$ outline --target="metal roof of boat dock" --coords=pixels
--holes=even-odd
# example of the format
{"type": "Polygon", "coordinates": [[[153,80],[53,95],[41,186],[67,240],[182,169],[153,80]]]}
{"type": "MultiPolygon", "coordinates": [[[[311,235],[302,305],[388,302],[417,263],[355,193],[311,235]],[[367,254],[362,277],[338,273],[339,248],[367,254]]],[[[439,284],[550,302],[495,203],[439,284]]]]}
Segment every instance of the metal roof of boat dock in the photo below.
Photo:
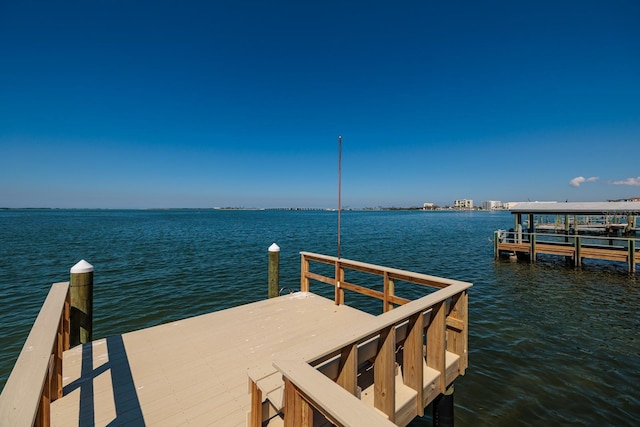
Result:
{"type": "Polygon", "coordinates": [[[515,214],[567,214],[590,215],[609,215],[613,214],[640,215],[640,202],[521,202],[511,206],[510,211],[515,214]]]}

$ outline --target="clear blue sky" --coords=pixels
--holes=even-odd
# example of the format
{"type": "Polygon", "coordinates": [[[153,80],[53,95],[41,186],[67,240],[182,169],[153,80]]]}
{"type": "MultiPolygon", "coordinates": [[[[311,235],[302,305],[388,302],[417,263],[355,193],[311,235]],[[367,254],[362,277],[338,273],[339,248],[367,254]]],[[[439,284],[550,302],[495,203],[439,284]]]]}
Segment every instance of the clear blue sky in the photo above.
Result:
{"type": "Polygon", "coordinates": [[[0,207],[156,208],[233,206],[258,207],[298,206],[335,207],[337,202],[337,136],[343,135],[343,206],[410,206],[430,202],[448,206],[456,199],[516,201],[521,200],[596,201],[640,195],[640,2],[636,1],[286,1],[0,1],[0,207]]]}

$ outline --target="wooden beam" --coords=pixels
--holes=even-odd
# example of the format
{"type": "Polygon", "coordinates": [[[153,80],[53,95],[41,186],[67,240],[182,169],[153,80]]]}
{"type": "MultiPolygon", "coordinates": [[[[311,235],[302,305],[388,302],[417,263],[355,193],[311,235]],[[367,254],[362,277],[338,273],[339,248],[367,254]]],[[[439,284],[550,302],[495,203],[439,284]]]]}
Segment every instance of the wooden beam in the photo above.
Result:
{"type": "Polygon", "coordinates": [[[258,386],[253,380],[249,379],[250,392],[251,396],[251,403],[250,412],[249,427],[262,427],[262,421],[263,416],[262,411],[262,392],[258,386]]]}
{"type": "Polygon", "coordinates": [[[390,298],[394,296],[395,291],[394,286],[394,281],[390,277],[388,271],[384,271],[383,274],[383,295],[384,293],[383,302],[383,312],[386,312],[394,308],[393,304],[390,302],[390,298]]]}
{"type": "Polygon", "coordinates": [[[468,366],[468,293],[466,290],[452,298],[451,309],[446,321],[447,325],[447,335],[446,337],[447,351],[459,355],[459,365],[458,370],[460,375],[464,375],[465,371],[468,366]],[[455,327],[449,327],[450,323],[455,325],[455,327]]]}
{"type": "Polygon", "coordinates": [[[344,289],[342,289],[342,282],[344,282],[345,277],[344,273],[344,269],[342,266],[340,261],[336,259],[335,266],[335,284],[336,282],[335,291],[335,304],[340,305],[344,304],[344,289]]]}
{"type": "Polygon", "coordinates": [[[411,316],[408,327],[409,329],[404,345],[403,358],[403,378],[404,384],[416,391],[417,395],[416,400],[418,416],[424,416],[423,397],[424,389],[423,380],[424,356],[423,349],[424,327],[424,314],[421,312],[411,316]]]}
{"type": "Polygon", "coordinates": [[[309,258],[303,253],[301,256],[301,281],[300,288],[302,292],[309,292],[309,258]]]}
{"type": "Polygon", "coordinates": [[[396,343],[395,336],[395,327],[391,326],[382,330],[380,333],[379,349],[374,362],[374,407],[386,414],[391,422],[395,422],[395,375],[396,371],[395,352],[395,347],[396,343]]]}
{"type": "Polygon", "coordinates": [[[440,373],[438,389],[439,393],[444,393],[446,389],[446,349],[445,340],[446,334],[445,327],[445,309],[443,301],[432,306],[431,320],[427,328],[427,349],[426,360],[427,366],[434,369],[440,373]]]}
{"type": "Polygon", "coordinates": [[[353,344],[344,348],[341,355],[338,375],[336,383],[353,395],[357,397],[358,353],[358,344],[353,344]]]}

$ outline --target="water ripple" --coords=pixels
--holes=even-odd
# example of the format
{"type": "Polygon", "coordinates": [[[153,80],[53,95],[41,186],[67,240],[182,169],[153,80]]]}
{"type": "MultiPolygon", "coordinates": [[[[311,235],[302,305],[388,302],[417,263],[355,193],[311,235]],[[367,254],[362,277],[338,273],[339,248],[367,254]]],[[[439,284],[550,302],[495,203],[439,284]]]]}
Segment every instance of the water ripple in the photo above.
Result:
{"type": "MultiPolygon", "coordinates": [[[[556,424],[561,425],[629,425],[640,418],[640,343],[636,333],[640,327],[640,288],[636,275],[628,275],[623,265],[588,262],[583,270],[573,270],[560,259],[549,257],[534,265],[493,259],[493,230],[513,224],[509,214],[429,212],[344,212],[342,218],[342,256],[348,258],[472,282],[470,293],[469,370],[456,383],[456,424],[496,426],[556,424]]],[[[25,211],[0,211],[0,311],[7,314],[0,323],[0,386],[3,386],[52,282],[68,280],[70,267],[83,258],[95,266],[94,338],[122,333],[265,298],[267,290],[267,249],[274,241],[281,246],[280,286],[299,288],[299,251],[336,254],[336,213],[326,212],[198,211],[25,211]]],[[[381,305],[348,295],[348,302],[368,311],[378,311],[381,305]]],[[[328,295],[331,291],[325,284],[314,284],[313,291],[328,295]]],[[[429,416],[413,422],[413,426],[432,425],[429,416]]],[[[415,289],[402,290],[412,297],[420,296],[415,289]]]]}

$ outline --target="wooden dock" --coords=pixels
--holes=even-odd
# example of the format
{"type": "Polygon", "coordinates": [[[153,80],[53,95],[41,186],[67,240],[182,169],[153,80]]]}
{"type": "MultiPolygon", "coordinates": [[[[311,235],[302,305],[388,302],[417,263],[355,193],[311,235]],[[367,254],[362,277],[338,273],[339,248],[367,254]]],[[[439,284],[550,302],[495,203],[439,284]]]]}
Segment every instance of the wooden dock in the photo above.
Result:
{"type": "Polygon", "coordinates": [[[347,325],[359,324],[373,316],[345,305],[336,306],[332,301],[311,293],[300,292],[100,340],[71,349],[64,354],[64,396],[51,405],[51,425],[56,426],[83,425],[108,425],[114,422],[130,425],[178,426],[183,425],[210,425],[245,426],[250,405],[248,389],[248,374],[250,370],[272,364],[274,359],[290,357],[299,347],[325,341],[331,333],[347,325]],[[91,388],[86,398],[83,402],[83,387],[91,388]]]}
{"type": "Polygon", "coordinates": [[[32,331],[0,398],[0,425],[98,425],[169,426],[192,425],[249,426],[278,425],[405,425],[418,415],[460,375],[464,374],[468,361],[468,283],[303,252],[300,292],[90,342],[61,352],[68,343],[68,297],[64,298],[65,283],[54,285],[51,298],[47,298],[37,324],[52,324],[51,331],[32,331]],[[375,316],[343,304],[346,290],[380,299],[383,313],[375,316]],[[345,271],[364,273],[383,280],[383,292],[350,281],[345,271]],[[396,295],[397,287],[423,285],[426,295],[411,301],[396,295]],[[310,292],[311,282],[334,286],[334,300],[310,292]],[[311,264],[331,265],[335,277],[312,271],[311,264]],[[40,341],[47,335],[57,337],[54,343],[40,341]],[[60,322],[46,320],[55,315],[60,322]],[[33,389],[42,390],[36,398],[33,389]]]}
{"type": "Polygon", "coordinates": [[[572,203],[549,203],[530,202],[517,204],[511,211],[514,215],[515,225],[510,231],[499,230],[494,233],[494,258],[507,254],[527,257],[534,264],[539,254],[563,256],[576,267],[582,266],[585,258],[627,263],[629,273],[637,272],[637,265],[640,261],[640,246],[637,234],[637,218],[640,214],[640,202],[572,203]],[[557,217],[554,222],[549,223],[549,215],[557,217]]]}

